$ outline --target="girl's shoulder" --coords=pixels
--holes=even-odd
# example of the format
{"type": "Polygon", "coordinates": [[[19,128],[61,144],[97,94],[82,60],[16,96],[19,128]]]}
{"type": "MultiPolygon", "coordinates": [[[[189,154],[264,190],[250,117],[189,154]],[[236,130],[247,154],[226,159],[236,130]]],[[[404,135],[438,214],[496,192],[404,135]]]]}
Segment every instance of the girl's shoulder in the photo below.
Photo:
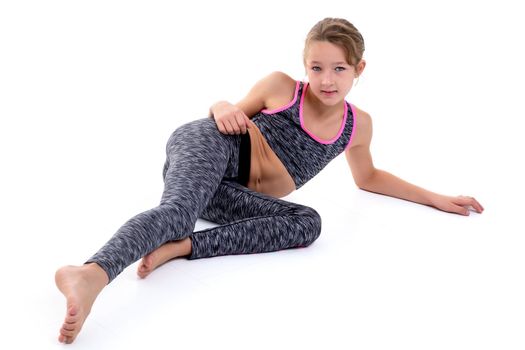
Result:
{"type": "Polygon", "coordinates": [[[287,104],[294,99],[297,83],[298,82],[284,72],[276,71],[269,74],[268,79],[272,88],[268,89],[269,93],[265,101],[265,108],[268,110],[273,110],[287,104]]]}
{"type": "Polygon", "coordinates": [[[356,119],[356,122],[360,123],[371,124],[371,118],[369,114],[368,113],[357,106],[353,104],[351,104],[352,108],[352,112],[356,115],[354,115],[354,119],[356,119]]]}
{"type": "Polygon", "coordinates": [[[358,107],[351,103],[352,108],[354,128],[353,129],[355,133],[352,143],[352,145],[350,148],[360,145],[369,145],[371,140],[372,134],[372,119],[370,114],[358,107]]]}
{"type": "Polygon", "coordinates": [[[272,81],[276,86],[277,87],[290,86],[294,85],[293,86],[294,89],[297,81],[295,80],[287,74],[281,71],[274,71],[268,75],[268,79],[272,81]]]}

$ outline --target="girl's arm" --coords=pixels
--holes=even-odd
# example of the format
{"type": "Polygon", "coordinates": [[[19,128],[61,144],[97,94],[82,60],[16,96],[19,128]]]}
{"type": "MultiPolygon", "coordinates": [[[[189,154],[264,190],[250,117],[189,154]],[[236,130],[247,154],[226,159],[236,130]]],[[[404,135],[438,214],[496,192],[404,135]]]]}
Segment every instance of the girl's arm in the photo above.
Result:
{"type": "Polygon", "coordinates": [[[250,119],[261,110],[265,108],[268,100],[283,93],[291,83],[295,88],[295,81],[284,73],[276,71],[259,80],[251,89],[245,97],[235,105],[225,101],[219,101],[212,105],[209,110],[209,116],[214,118],[220,131],[225,134],[245,134],[250,126],[250,119]]]}
{"type": "Polygon", "coordinates": [[[374,167],[370,150],[370,146],[372,135],[372,121],[370,117],[367,113],[356,108],[356,125],[358,125],[353,141],[349,148],[344,152],[352,172],[355,183],[360,188],[367,191],[378,193],[426,205],[429,205],[444,211],[465,215],[469,215],[469,207],[473,207],[480,214],[484,209],[473,197],[461,196],[453,197],[435,193],[407,182],[385,171],[377,169],[374,167]]]}

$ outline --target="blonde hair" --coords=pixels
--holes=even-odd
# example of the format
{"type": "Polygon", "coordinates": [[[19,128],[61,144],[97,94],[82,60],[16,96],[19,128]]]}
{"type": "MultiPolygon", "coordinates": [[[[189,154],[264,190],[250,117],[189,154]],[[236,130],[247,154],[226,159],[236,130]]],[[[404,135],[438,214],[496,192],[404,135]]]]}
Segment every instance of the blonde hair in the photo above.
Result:
{"type": "Polygon", "coordinates": [[[312,41],[327,41],[342,48],[345,53],[345,57],[348,64],[357,68],[357,64],[361,61],[365,47],[363,37],[353,24],[346,20],[341,18],[325,18],[314,25],[308,34],[305,41],[305,45],[303,53],[303,63],[306,64],[306,55],[312,41]]]}

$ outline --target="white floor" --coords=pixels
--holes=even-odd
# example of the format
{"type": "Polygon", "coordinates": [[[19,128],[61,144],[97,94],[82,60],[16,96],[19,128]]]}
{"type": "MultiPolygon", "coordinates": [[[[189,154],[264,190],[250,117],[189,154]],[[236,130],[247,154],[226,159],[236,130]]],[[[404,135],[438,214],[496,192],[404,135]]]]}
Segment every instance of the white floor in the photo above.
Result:
{"type": "MultiPolygon", "coordinates": [[[[64,264],[82,264],[129,218],[158,204],[162,188],[161,174],[165,143],[172,130],[186,121],[205,116],[209,105],[219,99],[239,100],[257,79],[274,70],[282,70],[301,80],[304,74],[300,55],[306,30],[323,16],[347,16],[365,34],[368,67],[347,99],[369,112],[374,120],[373,156],[376,166],[433,191],[450,195],[474,195],[486,208],[485,212],[465,217],[444,213],[429,207],[357,190],[343,155],[335,159],[320,175],[285,199],[311,206],[323,216],[322,236],[308,248],[263,254],[168,262],[145,280],[136,278],[134,263],[102,292],[72,349],[390,349],[506,349],[525,349],[525,233],[523,221],[524,177],[522,83],[525,79],[521,12],[500,1],[496,3],[442,2],[437,6],[402,0],[375,5],[371,2],[323,1],[326,8],[306,6],[300,16],[289,16],[297,10],[294,1],[277,14],[271,5],[238,17],[226,1],[212,3],[205,14],[199,2],[184,9],[174,2],[164,4],[94,1],[87,6],[72,2],[3,2],[0,6],[0,160],[0,229],[3,262],[0,303],[0,349],[63,349],[56,339],[65,313],[65,301],[54,285],[54,271],[64,264]],[[288,26],[252,26],[267,15],[288,26]],[[196,27],[193,18],[203,18],[196,27]]],[[[212,224],[198,221],[197,230],[212,224]]]]}
{"type": "MultiPolygon", "coordinates": [[[[192,347],[196,349],[339,348],[372,349],[521,349],[525,344],[523,336],[525,310],[523,273],[525,240],[517,212],[499,212],[493,198],[484,196],[487,203],[485,213],[463,217],[442,213],[433,209],[352,189],[346,189],[312,200],[312,187],[287,198],[307,204],[314,204],[323,217],[322,237],[308,248],[256,255],[219,257],[192,261],[177,260],[164,265],[144,281],[135,276],[136,263],[129,267],[101,294],[80,336],[71,349],[124,349],[192,347]],[[329,197],[340,195],[346,198],[345,205],[334,205],[329,197]]],[[[3,294],[2,343],[16,342],[18,348],[61,349],[55,338],[65,312],[64,299],[54,286],[53,275],[55,269],[65,263],[79,263],[92,252],[82,243],[90,240],[71,230],[67,243],[60,243],[58,238],[45,244],[40,239],[24,241],[28,248],[18,254],[9,254],[5,262],[7,294],[3,294]],[[16,267],[16,259],[25,259],[21,269],[16,267]]],[[[198,229],[210,224],[199,222],[198,229]]]]}

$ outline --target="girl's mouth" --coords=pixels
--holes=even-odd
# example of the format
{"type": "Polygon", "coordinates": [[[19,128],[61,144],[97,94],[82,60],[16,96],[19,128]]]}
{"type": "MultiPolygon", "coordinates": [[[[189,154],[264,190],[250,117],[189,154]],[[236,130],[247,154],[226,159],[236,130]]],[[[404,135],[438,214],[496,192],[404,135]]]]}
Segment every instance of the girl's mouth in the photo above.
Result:
{"type": "Polygon", "coordinates": [[[321,90],[322,94],[324,94],[326,96],[332,96],[336,94],[337,92],[337,90],[329,91],[321,90]]]}

